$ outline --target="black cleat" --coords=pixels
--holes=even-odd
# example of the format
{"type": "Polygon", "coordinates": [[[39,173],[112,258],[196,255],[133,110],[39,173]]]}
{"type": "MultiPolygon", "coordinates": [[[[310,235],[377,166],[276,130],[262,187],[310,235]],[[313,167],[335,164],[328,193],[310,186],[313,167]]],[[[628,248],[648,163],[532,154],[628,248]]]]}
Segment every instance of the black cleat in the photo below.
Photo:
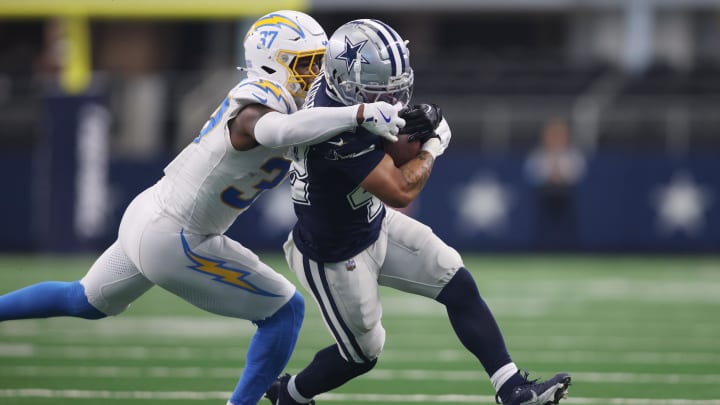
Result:
{"type": "MultiPolygon", "coordinates": [[[[291,374],[284,374],[276,379],[265,394],[265,398],[269,399],[272,405],[292,405],[301,404],[292,399],[289,395],[287,389],[287,385],[291,377],[291,374]]],[[[308,405],[314,405],[316,401],[312,400],[308,405]]]]}
{"type": "MultiPolygon", "coordinates": [[[[571,378],[569,374],[565,373],[559,373],[547,381],[541,382],[537,382],[537,380],[528,381],[527,383],[514,388],[514,389],[506,400],[501,403],[504,405],[541,405],[558,404],[560,400],[566,397],[568,389],[571,384],[571,378]]],[[[496,403],[501,404],[496,395],[496,403]]]]}

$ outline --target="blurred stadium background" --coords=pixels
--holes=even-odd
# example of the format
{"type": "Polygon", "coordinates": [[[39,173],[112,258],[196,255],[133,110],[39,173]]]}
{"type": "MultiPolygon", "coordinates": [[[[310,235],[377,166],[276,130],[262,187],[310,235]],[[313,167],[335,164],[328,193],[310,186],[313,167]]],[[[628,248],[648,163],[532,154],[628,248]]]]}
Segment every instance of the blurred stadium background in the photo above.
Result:
{"type": "MultiPolygon", "coordinates": [[[[253,20],[268,11],[286,8],[308,11],[330,32],[352,18],[378,18],[394,26],[409,41],[416,78],[414,101],[439,103],[453,128],[453,142],[438,164],[424,192],[408,211],[465,254],[501,324],[520,365],[549,374],[563,368],[578,374],[569,404],[719,405],[720,388],[720,175],[720,0],[362,0],[185,1],[149,0],[0,0],[0,170],[7,193],[0,201],[0,293],[46,279],[75,279],[84,274],[95,254],[113,241],[123,209],[137,193],[157,180],[165,164],[194,136],[231,86],[241,78],[243,34],[253,20]]],[[[181,305],[162,291],[152,291],[121,318],[93,323],[69,320],[25,321],[0,325],[0,404],[115,403],[221,403],[242,364],[242,353],[202,348],[245,347],[250,331],[233,336],[235,324],[181,305]]],[[[322,403],[492,403],[491,393],[482,373],[467,373],[474,368],[450,333],[438,333],[436,323],[445,323],[437,307],[387,291],[388,359],[374,379],[353,383],[322,403]]],[[[228,233],[287,273],[278,251],[294,219],[286,186],[262,196],[228,233]]],[[[330,340],[312,306],[292,367],[298,368],[330,340]]]]}
{"type": "MultiPolygon", "coordinates": [[[[229,87],[241,77],[243,34],[256,15],[278,8],[301,8],[314,14],[329,32],[350,19],[372,16],[388,21],[409,40],[417,79],[414,100],[441,104],[454,130],[453,146],[438,165],[434,178],[411,211],[458,248],[487,251],[712,252],[720,251],[720,113],[720,2],[712,0],[586,0],[444,1],[282,2],[213,1],[209,3],[129,0],[108,2],[81,0],[67,1],[0,1],[0,168],[13,198],[3,198],[0,250],[66,251],[101,248],[114,238],[119,217],[132,196],[158,178],[162,168],[197,132],[229,87]],[[551,167],[566,152],[573,156],[555,173],[537,167],[551,167]],[[562,150],[562,132],[569,134],[570,144],[562,150]],[[550,154],[532,153],[546,144],[550,154]]],[[[242,218],[231,233],[246,241],[242,230],[252,229],[250,247],[276,249],[293,220],[286,197],[264,196],[265,204],[242,218]]]]}

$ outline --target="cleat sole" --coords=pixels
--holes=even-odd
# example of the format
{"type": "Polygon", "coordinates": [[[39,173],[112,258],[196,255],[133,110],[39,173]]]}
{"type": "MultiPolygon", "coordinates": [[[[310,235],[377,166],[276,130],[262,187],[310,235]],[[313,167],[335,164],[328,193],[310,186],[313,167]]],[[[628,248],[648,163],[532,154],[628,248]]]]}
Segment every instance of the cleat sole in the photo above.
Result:
{"type": "Polygon", "coordinates": [[[555,393],[554,397],[554,401],[549,402],[546,404],[559,404],[560,400],[566,398],[567,396],[568,389],[571,384],[571,377],[567,376],[558,384],[562,386],[555,393]]]}

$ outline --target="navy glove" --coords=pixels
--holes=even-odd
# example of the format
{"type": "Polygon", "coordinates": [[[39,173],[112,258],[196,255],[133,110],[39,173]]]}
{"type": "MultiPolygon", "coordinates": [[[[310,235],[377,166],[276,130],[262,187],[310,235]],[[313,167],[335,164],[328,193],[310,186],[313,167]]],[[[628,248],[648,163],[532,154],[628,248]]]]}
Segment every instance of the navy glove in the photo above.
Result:
{"type": "Polygon", "coordinates": [[[427,140],[438,136],[435,132],[443,117],[440,107],[435,104],[420,104],[406,107],[399,112],[399,116],[404,119],[406,123],[400,132],[402,134],[410,134],[408,142],[418,141],[424,144],[427,140]]]}

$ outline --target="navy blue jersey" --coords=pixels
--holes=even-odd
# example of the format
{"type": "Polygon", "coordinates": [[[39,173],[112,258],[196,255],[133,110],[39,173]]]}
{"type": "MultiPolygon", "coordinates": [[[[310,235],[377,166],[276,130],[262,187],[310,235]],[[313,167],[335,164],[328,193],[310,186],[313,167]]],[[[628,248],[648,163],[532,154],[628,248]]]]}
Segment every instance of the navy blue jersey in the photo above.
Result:
{"type": "MultiPolygon", "coordinates": [[[[294,207],[298,220],[293,230],[293,238],[298,249],[305,255],[318,262],[336,262],[349,259],[366,248],[377,239],[385,212],[384,204],[375,196],[358,186],[385,156],[381,139],[359,126],[354,132],[346,132],[317,145],[293,147],[293,163],[290,175],[294,207]]],[[[344,106],[329,96],[325,80],[322,76],[314,84],[309,93],[306,108],[344,106]]]]}

